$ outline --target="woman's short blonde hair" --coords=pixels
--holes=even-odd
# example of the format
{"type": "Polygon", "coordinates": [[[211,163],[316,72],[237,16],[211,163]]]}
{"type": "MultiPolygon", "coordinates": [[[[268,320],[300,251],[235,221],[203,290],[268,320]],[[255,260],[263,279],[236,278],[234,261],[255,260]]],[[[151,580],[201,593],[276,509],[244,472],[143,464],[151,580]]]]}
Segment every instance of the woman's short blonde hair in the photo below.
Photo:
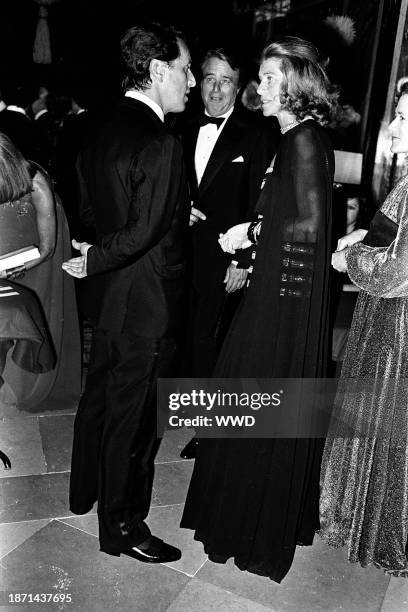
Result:
{"type": "Polygon", "coordinates": [[[272,58],[280,59],[280,69],[284,75],[281,85],[281,100],[282,108],[293,114],[296,118],[301,120],[307,117],[311,117],[323,125],[328,124],[337,105],[338,93],[336,89],[330,82],[324,68],[320,63],[317,49],[309,42],[297,37],[287,36],[280,40],[267,45],[263,51],[261,61],[265,61],[272,58]]]}

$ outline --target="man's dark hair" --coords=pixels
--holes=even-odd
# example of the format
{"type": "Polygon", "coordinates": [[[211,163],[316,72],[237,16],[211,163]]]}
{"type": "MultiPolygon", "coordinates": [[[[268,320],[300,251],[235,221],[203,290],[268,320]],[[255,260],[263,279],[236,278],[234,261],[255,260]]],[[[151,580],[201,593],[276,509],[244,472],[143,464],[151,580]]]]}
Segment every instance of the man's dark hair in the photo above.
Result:
{"type": "Polygon", "coordinates": [[[240,60],[237,56],[232,50],[221,47],[209,49],[205,54],[201,62],[201,67],[202,73],[205,63],[212,58],[215,57],[219,59],[228,63],[232,70],[237,71],[239,76],[239,81],[241,81],[241,73],[242,69],[240,60]]]}
{"type": "Polygon", "coordinates": [[[163,25],[156,23],[151,24],[135,26],[131,28],[126,32],[121,41],[121,51],[123,67],[123,74],[122,85],[124,90],[133,89],[143,90],[149,86],[151,82],[149,69],[151,60],[155,59],[170,63],[179,57],[180,53],[178,42],[182,37],[180,33],[172,27],[163,25]]]}
{"type": "Polygon", "coordinates": [[[14,105],[26,109],[35,98],[33,88],[22,84],[11,81],[7,81],[2,88],[3,98],[8,105],[14,105]]]}

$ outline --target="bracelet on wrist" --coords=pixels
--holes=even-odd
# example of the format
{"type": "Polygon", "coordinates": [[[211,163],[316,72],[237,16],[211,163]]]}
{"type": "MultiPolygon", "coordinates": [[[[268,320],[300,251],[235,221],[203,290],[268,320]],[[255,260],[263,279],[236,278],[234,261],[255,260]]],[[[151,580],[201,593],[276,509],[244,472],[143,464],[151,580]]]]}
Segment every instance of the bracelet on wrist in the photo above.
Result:
{"type": "Polygon", "coordinates": [[[247,233],[248,240],[253,244],[256,245],[261,225],[261,220],[257,219],[256,221],[251,222],[248,228],[247,233]]]}
{"type": "Polygon", "coordinates": [[[247,234],[248,239],[251,243],[252,244],[256,244],[257,241],[256,240],[254,232],[256,226],[258,222],[256,221],[254,221],[250,223],[248,227],[247,234]]]}

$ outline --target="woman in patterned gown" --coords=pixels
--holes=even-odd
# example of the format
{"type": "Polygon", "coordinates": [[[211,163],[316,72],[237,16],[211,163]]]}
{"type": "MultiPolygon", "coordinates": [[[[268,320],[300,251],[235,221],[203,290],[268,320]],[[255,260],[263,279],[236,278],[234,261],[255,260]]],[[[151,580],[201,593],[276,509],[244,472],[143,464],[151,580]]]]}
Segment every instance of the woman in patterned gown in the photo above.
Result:
{"type": "MultiPolygon", "coordinates": [[[[372,564],[395,576],[408,576],[407,542],[408,538],[408,276],[408,176],[404,176],[397,184],[373,219],[368,232],[358,230],[339,241],[338,250],[333,256],[332,265],[339,271],[347,272],[351,280],[361,289],[354,314],[331,424],[324,452],[321,475],[321,534],[331,546],[347,545],[349,560],[365,566],[372,564]]],[[[393,153],[408,153],[408,84],[401,91],[394,120],[390,126],[393,153]]]]}

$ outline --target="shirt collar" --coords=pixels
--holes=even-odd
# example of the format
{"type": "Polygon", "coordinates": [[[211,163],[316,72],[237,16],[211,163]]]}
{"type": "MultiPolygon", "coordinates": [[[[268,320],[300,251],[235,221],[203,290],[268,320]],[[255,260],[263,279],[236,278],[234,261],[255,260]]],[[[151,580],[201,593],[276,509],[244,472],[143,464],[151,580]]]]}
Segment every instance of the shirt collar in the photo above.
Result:
{"type": "Polygon", "coordinates": [[[36,120],[44,114],[48,112],[48,109],[43,109],[39,111],[38,111],[34,117],[34,120],[36,120]]]}
{"type": "Polygon", "coordinates": [[[21,107],[19,107],[15,105],[9,105],[7,106],[7,110],[8,110],[21,113],[21,114],[26,115],[26,111],[21,107]]]}
{"type": "Polygon", "coordinates": [[[125,94],[126,97],[130,97],[139,101],[145,104],[151,108],[159,118],[164,123],[164,114],[162,108],[153,100],[145,94],[139,91],[133,90],[128,90],[125,94]]]}

